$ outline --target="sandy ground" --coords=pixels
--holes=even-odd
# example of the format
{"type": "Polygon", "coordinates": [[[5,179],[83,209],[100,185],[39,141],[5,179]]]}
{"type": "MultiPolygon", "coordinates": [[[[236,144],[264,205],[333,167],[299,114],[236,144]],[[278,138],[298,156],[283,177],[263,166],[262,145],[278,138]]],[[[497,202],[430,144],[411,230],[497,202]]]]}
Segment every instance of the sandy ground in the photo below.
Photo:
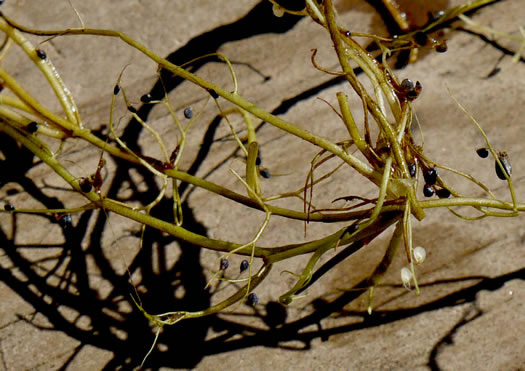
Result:
{"type": "MultiPolygon", "coordinates": [[[[303,256],[278,265],[257,292],[261,302],[254,308],[240,305],[228,313],[180,323],[164,330],[145,367],[155,369],[376,369],[513,370],[525,367],[525,229],[523,217],[464,221],[443,210],[429,210],[423,222],[414,222],[414,243],[426,247],[427,259],[417,270],[422,295],[401,288],[399,273],[407,258],[400,252],[375,295],[373,315],[366,314],[366,296],[348,292],[345,303],[331,306],[333,298],[368,275],[383,255],[391,230],[340,264],[308,291],[306,297],[284,308],[276,301],[294,282],[283,270],[298,271],[306,261],[303,256]]],[[[228,293],[232,286],[214,283],[211,289],[203,290],[219,256],[147,230],[139,252],[140,227],[117,216],[96,212],[74,214],[72,225],[64,229],[53,218],[0,215],[2,236],[0,260],[0,370],[51,369],[85,370],[137,368],[153,342],[154,332],[130,300],[127,266],[136,281],[144,307],[151,313],[203,309],[228,293]]],[[[336,92],[351,90],[339,79],[316,70],[311,63],[311,49],[318,49],[317,62],[330,70],[337,67],[328,35],[310,20],[289,16],[274,18],[268,3],[248,0],[222,2],[209,0],[108,2],[99,0],[73,2],[87,27],[120,30],[178,64],[218,50],[233,61],[241,95],[267,110],[330,139],[345,138],[346,130],[328,104],[337,105],[336,92]]],[[[425,153],[436,161],[479,178],[500,198],[509,199],[507,185],[495,177],[493,161],[480,159],[474,150],[484,145],[483,138],[450,97],[455,96],[480,122],[495,148],[509,153],[517,199],[525,200],[525,167],[523,121],[525,114],[525,60],[512,63],[512,56],[521,44],[502,38],[490,40],[475,34],[447,29],[442,37],[448,39],[448,53],[421,50],[417,62],[397,71],[398,76],[421,81],[424,93],[413,104],[425,136],[425,153]]],[[[171,151],[177,138],[173,122],[165,108],[140,105],[140,97],[158,85],[157,65],[117,39],[90,36],[58,37],[42,45],[74,96],[86,127],[106,132],[114,83],[125,65],[122,84],[129,99],[160,134],[171,151]]],[[[254,237],[264,215],[197,189],[187,199],[184,224],[211,237],[246,243],[254,237]]],[[[266,196],[302,187],[316,149],[265,124],[258,133],[263,165],[273,176],[261,183],[266,196]]],[[[68,208],[83,203],[79,195],[64,191],[65,184],[40,163],[24,174],[4,170],[0,197],[18,207],[57,207],[59,201],[68,208]]],[[[210,124],[218,111],[211,101],[206,107],[207,93],[188,84],[171,80],[170,102],[179,118],[184,108],[204,109],[188,139],[188,156],[180,168],[191,168],[207,133],[219,139],[230,133],[224,121],[212,132],[210,124]]],[[[67,1],[28,1],[6,1],[1,10],[22,24],[41,29],[79,27],[79,22],[67,1]]],[[[243,159],[233,156],[235,143],[225,140],[213,142],[195,174],[242,192],[243,188],[228,169],[243,170],[243,159]]],[[[147,174],[132,170],[130,175],[108,158],[102,191],[136,202],[149,202],[157,185],[147,174]]],[[[1,65],[45,104],[56,111],[60,110],[45,81],[14,45],[1,65]]],[[[263,247],[295,243],[332,233],[341,226],[310,224],[305,239],[302,223],[273,218],[261,241],[263,247]]],[[[525,15],[522,1],[507,0],[488,6],[472,15],[476,22],[517,36],[525,15]]],[[[314,196],[319,205],[329,205],[334,198],[357,193],[374,198],[374,188],[345,169],[335,174],[314,196]]],[[[373,8],[365,2],[351,0],[338,2],[340,21],[354,31],[388,32],[373,8]]],[[[62,160],[77,177],[94,173],[101,152],[78,142],[65,147],[62,160]]],[[[134,132],[122,100],[115,105],[120,132],[150,156],[159,156],[158,146],[147,133],[134,132]]],[[[199,75],[231,90],[232,81],[225,64],[210,62],[195,70],[199,75]]],[[[444,178],[464,195],[480,197],[483,193],[459,176],[443,172],[444,178]]],[[[232,259],[230,277],[236,279],[239,259],[232,259]]],[[[302,210],[302,202],[291,200],[283,204],[302,210]]],[[[417,24],[425,15],[408,13],[417,24]]],[[[240,129],[243,122],[234,116],[231,124],[240,129]]],[[[359,103],[355,98],[351,105],[359,113],[359,103]]],[[[157,212],[168,212],[168,202],[157,212]]]]}

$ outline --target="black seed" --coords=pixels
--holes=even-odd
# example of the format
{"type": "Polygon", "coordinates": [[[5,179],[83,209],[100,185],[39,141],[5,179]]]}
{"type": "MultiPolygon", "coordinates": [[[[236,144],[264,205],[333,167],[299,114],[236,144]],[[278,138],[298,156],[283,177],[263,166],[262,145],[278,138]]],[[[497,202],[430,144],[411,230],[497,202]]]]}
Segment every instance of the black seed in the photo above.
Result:
{"type": "Polygon", "coordinates": [[[259,300],[258,296],[254,293],[250,293],[247,298],[247,303],[248,305],[253,306],[257,305],[259,300]]]}
{"type": "Polygon", "coordinates": [[[432,197],[434,194],[435,193],[433,187],[431,185],[427,184],[425,184],[423,188],[423,193],[425,197],[432,197]]]}
{"type": "Polygon", "coordinates": [[[129,112],[133,113],[137,113],[137,109],[133,106],[131,105],[130,104],[127,108],[129,112]]]}
{"type": "Polygon", "coordinates": [[[92,188],[92,184],[91,183],[88,179],[84,179],[80,184],[80,188],[82,192],[87,193],[91,192],[92,188]]]}
{"type": "Polygon", "coordinates": [[[350,37],[351,36],[351,32],[349,31],[347,31],[343,34],[347,37],[350,37]]]}
{"type": "Polygon", "coordinates": [[[436,168],[430,168],[426,170],[424,174],[424,177],[426,184],[431,185],[435,184],[437,180],[438,172],[436,168]]]}
{"type": "Polygon", "coordinates": [[[217,92],[215,90],[211,89],[207,91],[209,92],[209,94],[213,97],[211,98],[218,99],[219,97],[219,96],[217,92]]]}
{"type": "Polygon", "coordinates": [[[142,103],[150,103],[153,99],[153,98],[150,93],[143,95],[140,99],[142,103]]]}
{"type": "Polygon", "coordinates": [[[8,211],[14,211],[15,209],[15,207],[13,205],[9,204],[5,204],[4,207],[5,210],[8,211]]]}
{"type": "Polygon", "coordinates": [[[30,133],[34,133],[38,131],[38,127],[39,127],[38,123],[33,121],[34,122],[30,122],[27,126],[27,129],[30,133]]]}
{"type": "Polygon", "coordinates": [[[417,32],[414,36],[414,41],[420,46],[424,46],[427,44],[428,40],[428,36],[423,32],[417,32]]]}
{"type": "Polygon", "coordinates": [[[439,53],[445,53],[448,49],[447,44],[445,40],[443,40],[443,41],[439,43],[434,46],[435,50],[439,53]]]}
{"type": "Polygon", "coordinates": [[[226,259],[221,259],[220,262],[220,270],[225,271],[229,266],[229,261],[226,259]]]}
{"type": "Polygon", "coordinates": [[[406,94],[406,98],[410,100],[413,100],[417,98],[418,97],[418,93],[414,90],[412,90],[407,93],[406,94]]]}
{"type": "Polygon", "coordinates": [[[193,112],[191,107],[188,107],[184,109],[184,117],[187,119],[191,119],[193,116],[193,112]]]}
{"type": "Polygon", "coordinates": [[[243,260],[242,262],[241,260],[240,268],[240,272],[242,272],[248,269],[249,267],[249,262],[247,260],[243,260]]]}
{"type": "Polygon", "coordinates": [[[255,161],[256,166],[260,166],[262,162],[261,158],[258,156],[256,159],[256,163],[255,161]]]}
{"type": "MultiPolygon", "coordinates": [[[[498,158],[502,165],[508,177],[510,177],[512,173],[512,167],[509,160],[508,161],[508,156],[506,152],[502,152],[498,153],[498,158]]],[[[499,179],[503,180],[507,180],[504,174],[500,168],[497,162],[495,160],[495,167],[496,173],[499,179]]]]}
{"type": "Polygon", "coordinates": [[[118,84],[114,86],[113,93],[114,95],[118,95],[120,91],[121,90],[120,85],[118,85],[118,84]]]}
{"type": "Polygon", "coordinates": [[[35,51],[37,55],[40,59],[45,60],[47,58],[47,54],[45,53],[46,52],[40,49],[36,49],[35,51]]]}
{"type": "Polygon", "coordinates": [[[407,165],[410,175],[412,178],[416,176],[417,168],[415,164],[416,163],[411,162],[407,162],[407,165]]]}
{"type": "Polygon", "coordinates": [[[260,173],[263,178],[267,179],[271,178],[271,176],[270,172],[266,169],[262,169],[261,171],[260,169],[260,173]]]}
{"type": "Polygon", "coordinates": [[[414,90],[414,83],[409,79],[403,79],[401,83],[401,87],[406,90],[410,91],[414,90]]]}
{"type": "Polygon", "coordinates": [[[351,225],[346,229],[346,233],[352,234],[358,230],[359,225],[360,224],[356,223],[351,225]]]}
{"type": "Polygon", "coordinates": [[[66,214],[58,219],[59,224],[65,229],[71,226],[72,224],[72,218],[70,214],[66,214]]]}
{"type": "Polygon", "coordinates": [[[480,148],[476,150],[476,151],[479,157],[483,158],[487,158],[489,154],[489,150],[486,148],[480,148]]]}
{"type": "Polygon", "coordinates": [[[448,189],[444,188],[443,188],[436,191],[436,195],[440,198],[449,198],[451,194],[451,193],[448,189]]]}

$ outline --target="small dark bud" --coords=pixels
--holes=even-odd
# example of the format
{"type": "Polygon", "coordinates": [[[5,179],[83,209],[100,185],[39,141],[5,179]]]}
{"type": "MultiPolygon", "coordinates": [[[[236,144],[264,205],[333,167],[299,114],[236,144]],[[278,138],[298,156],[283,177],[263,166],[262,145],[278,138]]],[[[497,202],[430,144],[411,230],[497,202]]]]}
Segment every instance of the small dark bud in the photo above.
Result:
{"type": "Polygon", "coordinates": [[[13,205],[9,204],[5,204],[4,207],[5,211],[14,211],[15,209],[15,207],[13,205]]]}
{"type": "Polygon", "coordinates": [[[30,122],[27,126],[27,130],[31,133],[36,133],[38,131],[38,127],[39,127],[38,123],[33,121],[34,122],[30,122]]]}
{"type": "Polygon", "coordinates": [[[423,193],[425,197],[431,197],[433,196],[435,192],[432,186],[428,184],[425,184],[423,188],[423,193]]]}
{"type": "Polygon", "coordinates": [[[435,184],[437,180],[438,174],[438,172],[436,168],[428,168],[424,173],[424,177],[426,184],[431,185],[435,184]]]}
{"type": "Polygon", "coordinates": [[[451,192],[447,189],[445,188],[443,188],[436,191],[436,195],[440,198],[449,198],[451,196],[451,192]]]}
{"type": "Polygon", "coordinates": [[[247,260],[243,260],[242,262],[241,260],[240,267],[240,272],[242,272],[248,269],[249,267],[249,262],[247,260]]]}
{"type": "Polygon", "coordinates": [[[35,51],[37,56],[42,60],[45,60],[47,58],[47,54],[41,49],[36,49],[35,51]]]}
{"type": "Polygon", "coordinates": [[[211,89],[207,91],[209,92],[209,94],[213,97],[211,98],[218,99],[219,97],[219,96],[217,92],[215,90],[211,89]]]}
{"type": "Polygon", "coordinates": [[[142,103],[150,103],[153,99],[153,98],[150,93],[143,95],[140,99],[142,103]]]}
{"type": "Polygon", "coordinates": [[[114,95],[118,95],[120,91],[121,90],[120,85],[118,85],[118,84],[114,86],[113,93],[114,95]]]}
{"type": "Polygon", "coordinates": [[[247,298],[247,304],[251,306],[254,306],[258,304],[259,300],[258,296],[254,293],[250,293],[247,298]]]}
{"type": "Polygon", "coordinates": [[[191,107],[188,107],[184,109],[184,116],[186,119],[190,119],[193,118],[193,112],[191,107]]]}
{"type": "Polygon", "coordinates": [[[228,269],[229,265],[229,261],[226,259],[221,259],[220,262],[220,270],[222,271],[226,271],[224,270],[228,269]]]}
{"type": "Polygon", "coordinates": [[[476,150],[476,151],[479,157],[483,158],[487,158],[489,154],[489,150],[486,148],[480,148],[476,150]]]}
{"type": "Polygon", "coordinates": [[[127,108],[129,112],[133,113],[137,113],[137,109],[133,106],[131,105],[130,104],[127,108]]]}

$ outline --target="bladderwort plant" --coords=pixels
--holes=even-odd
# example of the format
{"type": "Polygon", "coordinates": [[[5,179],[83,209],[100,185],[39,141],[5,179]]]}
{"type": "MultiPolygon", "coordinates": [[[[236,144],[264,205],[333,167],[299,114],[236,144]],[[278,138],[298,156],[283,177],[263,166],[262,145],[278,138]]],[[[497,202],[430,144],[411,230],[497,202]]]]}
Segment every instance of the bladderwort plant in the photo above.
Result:
{"type": "Polygon", "coordinates": [[[408,266],[401,269],[402,284],[420,293],[414,265],[423,263],[426,255],[424,248],[412,246],[412,225],[414,218],[420,222],[431,209],[446,208],[456,217],[473,220],[489,217],[512,217],[525,210],[525,204],[519,203],[513,187],[510,160],[505,153],[495,151],[478,121],[456,101],[484,138],[487,146],[480,151],[493,158],[498,176],[508,183],[509,200],[498,199],[488,187],[470,175],[436,162],[424,150],[424,143],[418,143],[414,137],[412,101],[418,98],[422,88],[421,82],[400,81],[386,61],[392,52],[429,47],[443,53],[447,45],[426,35],[440,25],[460,17],[467,27],[479,27],[463,14],[494,1],[473,1],[443,12],[423,29],[392,38],[356,32],[338,23],[332,0],[317,1],[306,0],[304,11],[285,10],[277,1],[272,0],[275,17],[288,13],[309,17],[318,24],[320,30],[328,33],[341,69],[332,71],[322,67],[313,51],[312,64],[321,72],[340,76],[346,80],[350,93],[337,92],[338,107],[333,107],[348,135],[334,142],[268,112],[245,99],[238,90],[235,71],[227,56],[217,53],[212,55],[225,63],[232,77],[233,91],[218,86],[185,69],[185,65],[175,65],[122,32],[84,27],[60,30],[43,30],[29,29],[4,15],[0,16],[0,29],[6,36],[0,59],[16,44],[44,76],[61,104],[64,114],[54,112],[42,105],[4,68],[0,66],[0,81],[4,90],[13,94],[0,93],[0,130],[29,150],[87,200],[85,204],[69,209],[23,209],[7,203],[3,212],[45,214],[64,220],[72,214],[95,209],[117,214],[141,224],[142,229],[153,228],[200,247],[221,253],[214,278],[241,285],[233,294],[216,304],[198,311],[169,311],[159,314],[148,313],[137,292],[130,293],[137,307],[156,328],[156,341],[163,326],[175,324],[180,321],[219,313],[242,301],[255,305],[258,300],[255,290],[267,277],[275,263],[305,255],[310,257],[292,287],[278,298],[281,303],[288,304],[301,297],[301,293],[342,259],[359,250],[394,225],[394,230],[383,257],[369,277],[352,289],[368,291],[368,311],[372,312],[374,291],[392,262],[400,245],[404,246],[408,266]],[[242,194],[185,172],[180,166],[193,125],[199,119],[201,111],[184,110],[184,120],[179,119],[166,96],[158,101],[147,95],[141,98],[142,103],[164,105],[170,114],[180,139],[169,149],[160,134],[139,116],[136,109],[129,101],[120,80],[126,68],[116,79],[109,118],[110,135],[105,141],[86,128],[74,99],[44,49],[45,42],[37,49],[24,34],[51,38],[90,35],[117,38],[156,63],[159,67],[205,90],[230,128],[235,142],[246,161],[244,175],[231,169],[232,175],[244,186],[246,193],[242,194]],[[209,192],[211,197],[219,196],[264,213],[265,217],[252,239],[246,243],[213,239],[185,228],[179,187],[183,182],[209,192]],[[311,161],[310,171],[306,174],[304,187],[276,195],[263,194],[260,187],[261,177],[269,176],[260,166],[259,145],[254,119],[261,120],[318,148],[319,152],[311,161]],[[162,184],[159,194],[147,205],[137,207],[109,198],[102,191],[105,155],[143,167],[162,184]],[[314,191],[342,167],[351,168],[356,177],[365,177],[377,190],[377,197],[370,199],[357,195],[333,197],[338,200],[359,202],[346,208],[317,208],[312,201],[314,191]],[[334,233],[317,237],[309,242],[263,247],[258,244],[273,216],[278,216],[312,223],[345,222],[344,226],[334,233]],[[130,114],[152,135],[162,154],[162,158],[152,158],[133,151],[120,139],[115,129],[114,106],[118,99],[123,99],[130,114]],[[73,175],[67,162],[61,161],[61,152],[64,142],[86,142],[101,152],[96,172],[80,177],[73,175]],[[459,175],[482,191],[485,197],[470,197],[461,194],[445,182],[447,173],[459,175]],[[164,198],[170,186],[173,205],[173,220],[162,220],[151,215],[151,211],[164,198]],[[228,281],[220,274],[228,269],[232,255],[244,256],[239,272],[247,272],[247,277],[228,281]],[[301,198],[304,210],[289,209],[274,205],[276,201],[289,197],[301,198]],[[356,95],[362,103],[363,122],[357,122],[350,106],[348,93],[356,95]],[[242,117],[247,135],[239,136],[229,119],[234,114],[242,117]],[[375,41],[380,53],[375,56],[363,47],[362,39],[375,41]],[[320,176],[315,171],[329,161],[338,161],[338,166],[320,176]],[[460,214],[456,207],[470,207],[479,215],[474,217],[460,214]],[[335,249],[340,252],[319,267],[320,258],[335,249]],[[222,109],[221,100],[232,102],[234,108],[222,109]],[[421,179],[424,183],[423,199],[417,193],[421,179]],[[61,143],[57,150],[53,150],[49,140],[61,143]],[[357,65],[364,72],[358,77],[354,71],[357,65]]]}

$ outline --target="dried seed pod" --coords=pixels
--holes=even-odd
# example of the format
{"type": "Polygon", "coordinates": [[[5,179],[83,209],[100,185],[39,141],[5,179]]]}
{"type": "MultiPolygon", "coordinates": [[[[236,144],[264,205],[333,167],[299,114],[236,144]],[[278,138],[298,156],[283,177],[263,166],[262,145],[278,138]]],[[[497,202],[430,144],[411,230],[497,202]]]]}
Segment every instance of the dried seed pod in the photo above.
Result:
{"type": "Polygon", "coordinates": [[[220,270],[222,271],[226,271],[224,270],[228,269],[229,265],[229,261],[226,259],[224,258],[220,260],[220,270]]]}
{"type": "Polygon", "coordinates": [[[433,187],[431,185],[427,184],[425,184],[423,188],[423,193],[425,197],[431,197],[433,196],[435,192],[433,187]]]}
{"type": "Polygon", "coordinates": [[[146,94],[144,94],[140,99],[142,103],[150,103],[153,99],[152,95],[148,93],[146,94]]]}
{"type": "Polygon", "coordinates": [[[431,185],[435,184],[437,180],[438,174],[438,172],[436,168],[435,167],[433,168],[428,168],[424,173],[424,177],[426,184],[431,185]]]}
{"type": "MultiPolygon", "coordinates": [[[[508,177],[511,177],[512,171],[512,167],[508,158],[508,154],[505,152],[499,152],[498,154],[498,158],[502,165],[504,170],[508,177]]],[[[495,162],[495,167],[496,173],[499,179],[503,180],[507,180],[503,172],[497,162],[496,160],[495,162]]]]}
{"type": "Polygon", "coordinates": [[[14,211],[15,209],[16,208],[12,205],[8,203],[4,205],[5,212],[6,211],[14,211]]]}
{"type": "Polygon", "coordinates": [[[489,152],[488,148],[478,148],[476,151],[479,157],[483,158],[487,158],[489,154],[489,152]]]}
{"type": "Polygon", "coordinates": [[[413,249],[413,256],[415,264],[422,264],[426,258],[426,251],[423,247],[419,246],[413,249]]]}
{"type": "Polygon", "coordinates": [[[436,190],[436,195],[440,198],[449,198],[451,194],[451,193],[448,189],[444,188],[436,190]]]}
{"type": "Polygon", "coordinates": [[[242,272],[248,269],[249,267],[249,262],[247,260],[243,260],[242,262],[241,260],[240,267],[240,272],[242,272]]]}
{"type": "Polygon", "coordinates": [[[27,126],[27,130],[31,133],[36,133],[38,130],[39,126],[37,122],[33,121],[34,122],[30,122],[27,126]]]}
{"type": "Polygon", "coordinates": [[[258,304],[259,300],[258,296],[254,293],[250,293],[247,298],[247,304],[251,306],[254,306],[258,304]]]}
{"type": "Polygon", "coordinates": [[[191,107],[188,107],[184,109],[184,117],[187,119],[191,119],[193,116],[193,112],[191,107]]]}
{"type": "Polygon", "coordinates": [[[113,93],[114,95],[118,95],[121,89],[120,84],[119,86],[118,84],[114,86],[113,93]]]}
{"type": "Polygon", "coordinates": [[[44,50],[40,49],[36,49],[35,51],[37,56],[42,60],[45,60],[47,57],[47,55],[44,50]]]}

